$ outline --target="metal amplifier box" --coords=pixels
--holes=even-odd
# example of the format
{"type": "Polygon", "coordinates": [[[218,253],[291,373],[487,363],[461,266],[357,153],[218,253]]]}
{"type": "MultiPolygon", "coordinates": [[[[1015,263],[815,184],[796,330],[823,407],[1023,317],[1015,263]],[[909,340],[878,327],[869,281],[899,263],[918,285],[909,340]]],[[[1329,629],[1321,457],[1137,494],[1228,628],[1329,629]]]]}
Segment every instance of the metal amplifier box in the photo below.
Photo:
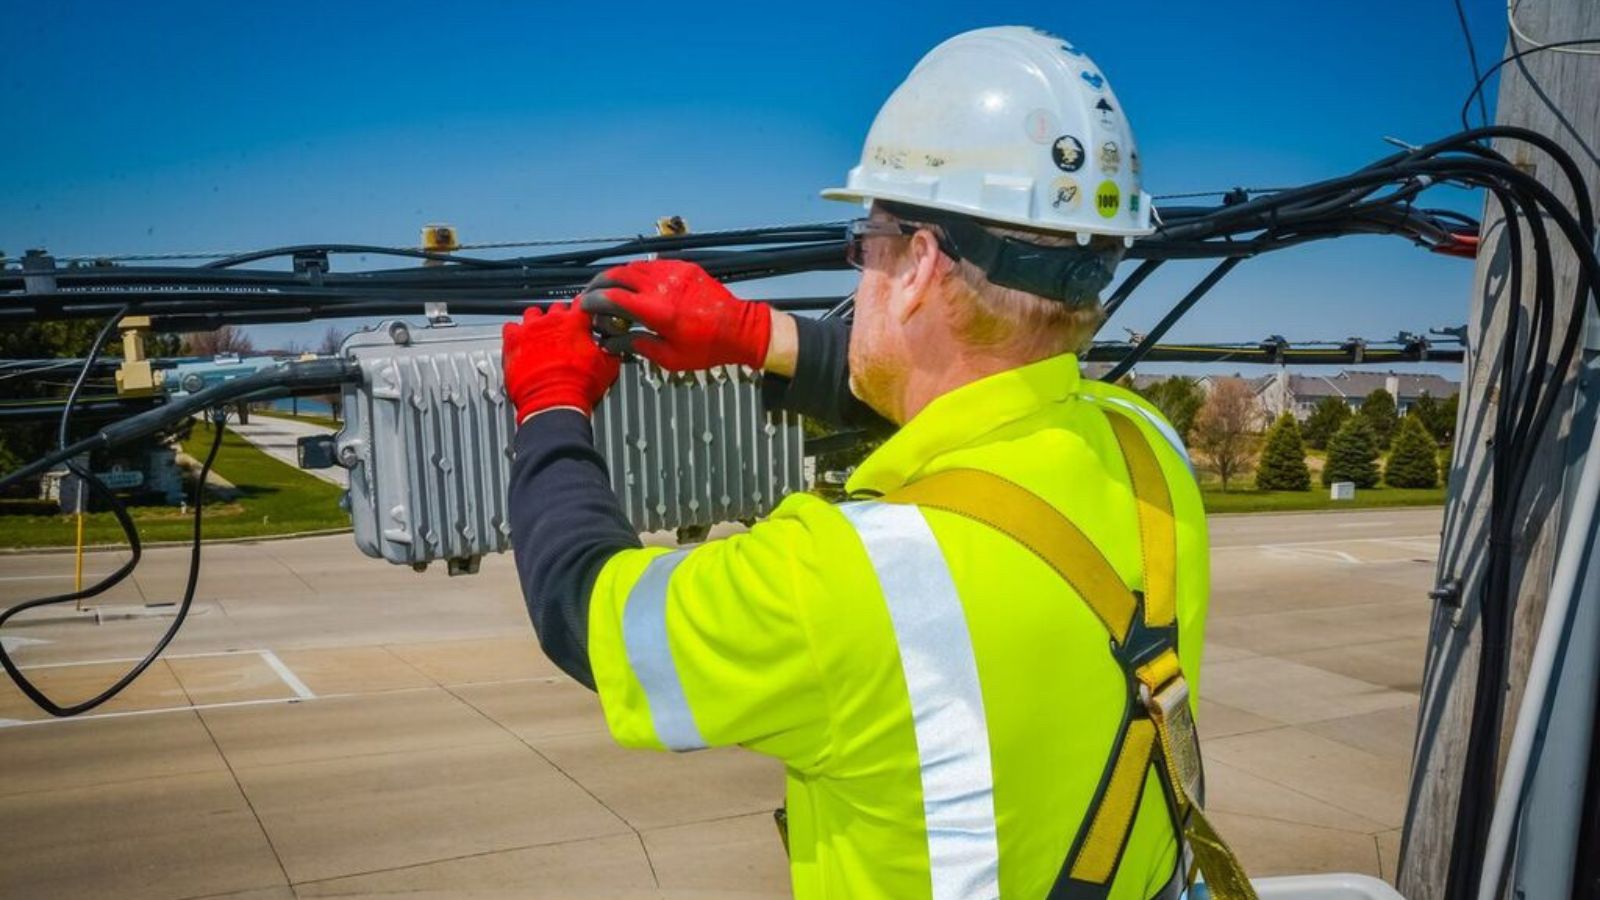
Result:
{"type": "MultiPolygon", "coordinates": [[[[350,470],[348,499],[355,540],[366,555],[420,567],[435,559],[447,559],[452,574],[475,571],[481,555],[510,548],[507,494],[515,422],[502,382],[500,326],[416,326],[394,321],[348,337],[340,352],[360,365],[360,380],[343,388],[344,427],[335,438],[337,461],[350,470]]],[[[738,367],[675,375],[631,359],[594,416],[596,442],[608,465],[612,485],[628,517],[641,532],[671,529],[693,534],[721,522],[753,520],[769,512],[784,495],[804,488],[802,422],[791,413],[766,414],[761,407],[759,374],[738,367]]]]}

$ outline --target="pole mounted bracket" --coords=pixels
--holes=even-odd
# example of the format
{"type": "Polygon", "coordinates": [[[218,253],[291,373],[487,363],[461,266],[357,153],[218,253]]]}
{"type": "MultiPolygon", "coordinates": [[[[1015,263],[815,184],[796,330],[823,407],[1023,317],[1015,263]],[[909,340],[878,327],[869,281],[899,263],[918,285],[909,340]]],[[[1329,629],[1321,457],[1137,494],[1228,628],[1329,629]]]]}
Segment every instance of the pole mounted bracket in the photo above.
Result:
{"type": "Polygon", "coordinates": [[[1462,584],[1458,578],[1450,578],[1441,582],[1428,592],[1429,598],[1443,607],[1453,610],[1459,610],[1462,605],[1462,584]]]}
{"type": "MultiPolygon", "coordinates": [[[[436,253],[451,253],[460,249],[458,234],[453,226],[446,224],[427,224],[421,229],[421,247],[424,251],[436,253]]],[[[438,328],[455,324],[449,315],[447,304],[443,301],[424,301],[424,315],[430,324],[438,328]]],[[[431,267],[442,265],[441,261],[431,259],[424,262],[424,266],[431,267]]]]}

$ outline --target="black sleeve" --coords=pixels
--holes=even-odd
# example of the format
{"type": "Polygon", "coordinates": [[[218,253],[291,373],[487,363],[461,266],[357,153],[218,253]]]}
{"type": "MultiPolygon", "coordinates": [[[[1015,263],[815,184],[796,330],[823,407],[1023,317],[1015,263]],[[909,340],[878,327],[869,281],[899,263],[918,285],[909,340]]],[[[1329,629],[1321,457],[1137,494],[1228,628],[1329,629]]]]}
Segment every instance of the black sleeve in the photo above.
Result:
{"type": "Polygon", "coordinates": [[[796,371],[792,379],[769,374],[763,379],[763,402],[768,409],[782,409],[818,419],[833,425],[864,429],[876,433],[889,433],[895,427],[855,396],[849,387],[848,348],[851,327],[848,320],[836,319],[824,320],[795,316],[798,339],[796,371]]]}
{"type": "Polygon", "coordinates": [[[587,632],[590,595],[604,563],[617,552],[642,546],[611,488],[605,462],[594,446],[591,420],[576,410],[551,410],[531,418],[517,429],[509,490],[509,510],[513,550],[527,608],[544,652],[563,670],[590,689],[595,689],[588,653],[587,632]]]}

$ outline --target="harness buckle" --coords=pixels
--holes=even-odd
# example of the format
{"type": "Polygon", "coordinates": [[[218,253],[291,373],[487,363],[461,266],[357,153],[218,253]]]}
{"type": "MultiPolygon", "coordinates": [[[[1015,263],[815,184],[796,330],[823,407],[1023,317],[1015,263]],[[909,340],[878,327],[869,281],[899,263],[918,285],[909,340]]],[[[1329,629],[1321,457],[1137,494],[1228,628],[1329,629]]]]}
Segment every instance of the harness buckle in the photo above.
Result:
{"type": "Polygon", "coordinates": [[[1198,804],[1202,781],[1202,765],[1196,729],[1190,704],[1190,693],[1185,679],[1180,674],[1154,689],[1141,685],[1141,697],[1156,729],[1162,749],[1162,758],[1171,782],[1179,795],[1180,805],[1198,804]]]}

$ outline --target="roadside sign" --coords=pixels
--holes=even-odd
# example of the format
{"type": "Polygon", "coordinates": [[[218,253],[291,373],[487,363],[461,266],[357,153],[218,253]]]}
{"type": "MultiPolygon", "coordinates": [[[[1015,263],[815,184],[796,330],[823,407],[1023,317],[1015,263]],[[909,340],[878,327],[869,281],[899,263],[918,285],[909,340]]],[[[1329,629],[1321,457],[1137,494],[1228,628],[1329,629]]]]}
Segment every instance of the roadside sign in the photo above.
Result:
{"type": "Polygon", "coordinates": [[[120,490],[138,487],[144,483],[144,473],[140,470],[115,469],[113,470],[94,473],[96,477],[112,490],[120,490]]]}

